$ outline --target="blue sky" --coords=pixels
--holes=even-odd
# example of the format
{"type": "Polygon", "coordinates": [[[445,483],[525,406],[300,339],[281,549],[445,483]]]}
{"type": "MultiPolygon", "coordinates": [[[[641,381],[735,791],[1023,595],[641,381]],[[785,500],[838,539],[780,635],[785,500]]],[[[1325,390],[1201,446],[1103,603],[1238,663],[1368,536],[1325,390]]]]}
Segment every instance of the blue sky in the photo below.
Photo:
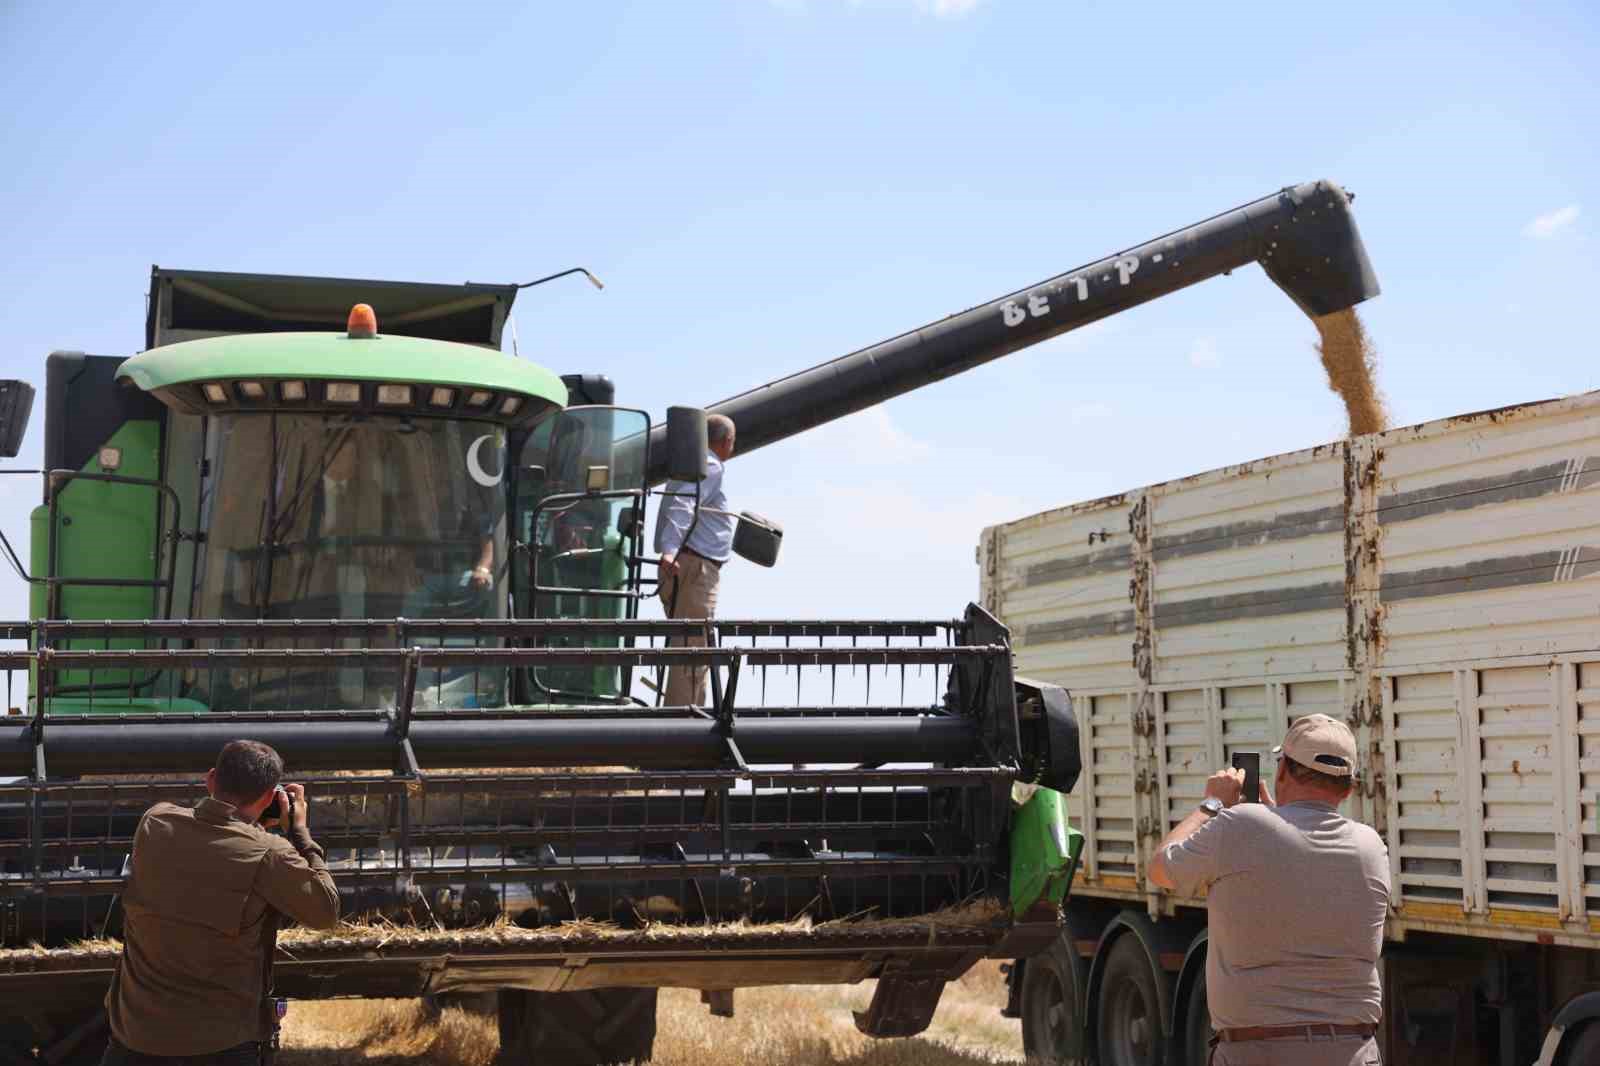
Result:
{"type": "MultiPolygon", "coordinates": [[[[1127,5],[993,0],[736,0],[720,3],[462,5],[80,5],[11,2],[0,5],[4,250],[0,255],[0,373],[39,382],[50,349],[129,355],[141,345],[148,266],[452,281],[517,281],[583,263],[607,282],[604,293],[570,282],[524,293],[515,312],[522,353],[559,370],[611,373],[622,401],[652,408],[707,402],[982,301],[1295,182],[1326,176],[1347,186],[1385,294],[1362,309],[1382,356],[1381,384],[1399,423],[1600,387],[1594,331],[1599,19],[1592,4],[1127,5]]],[[[788,533],[779,569],[729,568],[724,615],[954,615],[977,590],[972,547],[982,526],[1079,499],[1326,441],[1342,433],[1342,412],[1319,378],[1309,322],[1253,266],[735,462],[728,483],[736,504],[777,517],[788,533]]],[[[5,489],[7,533],[21,538],[31,489],[5,489]]],[[[38,461],[42,409],[18,462],[38,461]]],[[[21,614],[21,588],[4,588],[0,610],[21,614]]]]}

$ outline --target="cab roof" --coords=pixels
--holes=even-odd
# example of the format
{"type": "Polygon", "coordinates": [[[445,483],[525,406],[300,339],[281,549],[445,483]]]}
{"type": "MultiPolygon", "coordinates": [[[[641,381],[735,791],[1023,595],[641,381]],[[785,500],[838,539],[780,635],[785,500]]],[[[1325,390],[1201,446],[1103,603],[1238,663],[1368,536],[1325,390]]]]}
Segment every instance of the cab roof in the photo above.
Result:
{"type": "Polygon", "coordinates": [[[502,329],[516,296],[517,286],[498,284],[450,284],[172,269],[153,265],[147,306],[146,349],[222,334],[319,331],[342,328],[352,304],[361,303],[372,305],[385,332],[500,349],[502,329]]]}
{"type": "Polygon", "coordinates": [[[447,414],[446,410],[430,408],[424,394],[437,385],[464,393],[477,389],[493,393],[496,403],[509,394],[529,399],[510,421],[521,421],[567,405],[567,389],[558,376],[539,365],[473,345],[381,333],[374,337],[352,337],[344,332],[231,334],[165,345],[130,358],[117,367],[116,378],[157,396],[168,405],[192,413],[257,407],[323,409],[317,386],[340,381],[362,384],[363,407],[372,405],[373,382],[418,386],[417,414],[447,414]],[[267,388],[261,401],[255,403],[237,387],[245,381],[270,385],[292,380],[306,384],[301,400],[287,401],[281,388],[267,388]],[[228,400],[208,400],[202,390],[213,382],[223,387],[228,400]]]}

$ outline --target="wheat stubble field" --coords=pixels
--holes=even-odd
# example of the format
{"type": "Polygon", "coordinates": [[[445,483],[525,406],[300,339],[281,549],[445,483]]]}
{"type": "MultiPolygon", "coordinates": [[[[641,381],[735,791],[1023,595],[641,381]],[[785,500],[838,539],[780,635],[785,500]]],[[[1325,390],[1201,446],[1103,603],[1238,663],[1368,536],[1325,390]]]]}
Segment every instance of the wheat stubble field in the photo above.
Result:
{"type": "MultiPolygon", "coordinates": [[[[876,1041],[855,1032],[850,1011],[866,1007],[874,984],[744,989],[736,994],[736,1018],[713,1018],[694,991],[665,989],[661,995],[654,1063],[670,1066],[728,1066],[756,1062],[785,1066],[968,1066],[1023,1062],[1019,1023],[999,1016],[1006,989],[997,962],[985,961],[947,988],[931,1028],[919,1038],[876,1041]]],[[[295,1002],[285,1023],[285,1050],[277,1057],[278,1066],[489,1066],[499,1049],[494,1020],[451,1008],[434,1017],[419,1001],[358,1001],[295,1002]]]]}

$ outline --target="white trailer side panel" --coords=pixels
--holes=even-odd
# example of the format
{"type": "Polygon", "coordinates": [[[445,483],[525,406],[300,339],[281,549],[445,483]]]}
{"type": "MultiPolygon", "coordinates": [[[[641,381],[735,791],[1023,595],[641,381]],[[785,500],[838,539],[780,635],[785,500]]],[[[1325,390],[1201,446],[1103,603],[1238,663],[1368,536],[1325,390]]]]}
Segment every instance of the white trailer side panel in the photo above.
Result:
{"type": "Polygon", "coordinates": [[[1269,751],[1296,717],[1320,710],[1355,727],[1369,770],[1348,811],[1386,834],[1399,891],[1391,934],[1417,929],[1600,945],[1600,392],[1409,427],[1237,466],[991,527],[980,545],[984,601],[1012,628],[1020,672],[1070,688],[1082,727],[1086,771],[1070,806],[1089,839],[1081,893],[1144,901],[1157,912],[1179,903],[1148,889],[1142,876],[1151,846],[1199,800],[1206,775],[1240,749],[1269,751]]]}

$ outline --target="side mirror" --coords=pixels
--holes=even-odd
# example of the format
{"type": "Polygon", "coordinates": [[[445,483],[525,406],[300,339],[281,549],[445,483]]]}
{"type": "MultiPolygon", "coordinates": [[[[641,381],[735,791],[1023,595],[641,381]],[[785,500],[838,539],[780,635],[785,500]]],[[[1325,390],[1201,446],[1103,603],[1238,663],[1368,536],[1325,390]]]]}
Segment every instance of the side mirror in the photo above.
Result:
{"type": "Polygon", "coordinates": [[[697,482],[706,478],[708,445],[706,413],[703,409],[687,407],[669,407],[667,413],[667,474],[670,479],[689,482],[697,482]]]}
{"type": "MultiPolygon", "coordinates": [[[[19,380],[2,380],[0,384],[0,457],[13,458],[18,454],[27,429],[35,394],[34,386],[19,380]]],[[[702,415],[702,435],[705,429],[702,415]]],[[[702,477],[704,463],[702,454],[702,477]]]]}
{"type": "Polygon", "coordinates": [[[638,536],[642,528],[642,519],[637,509],[631,506],[622,508],[618,513],[617,522],[617,532],[624,537],[638,536]]]}

